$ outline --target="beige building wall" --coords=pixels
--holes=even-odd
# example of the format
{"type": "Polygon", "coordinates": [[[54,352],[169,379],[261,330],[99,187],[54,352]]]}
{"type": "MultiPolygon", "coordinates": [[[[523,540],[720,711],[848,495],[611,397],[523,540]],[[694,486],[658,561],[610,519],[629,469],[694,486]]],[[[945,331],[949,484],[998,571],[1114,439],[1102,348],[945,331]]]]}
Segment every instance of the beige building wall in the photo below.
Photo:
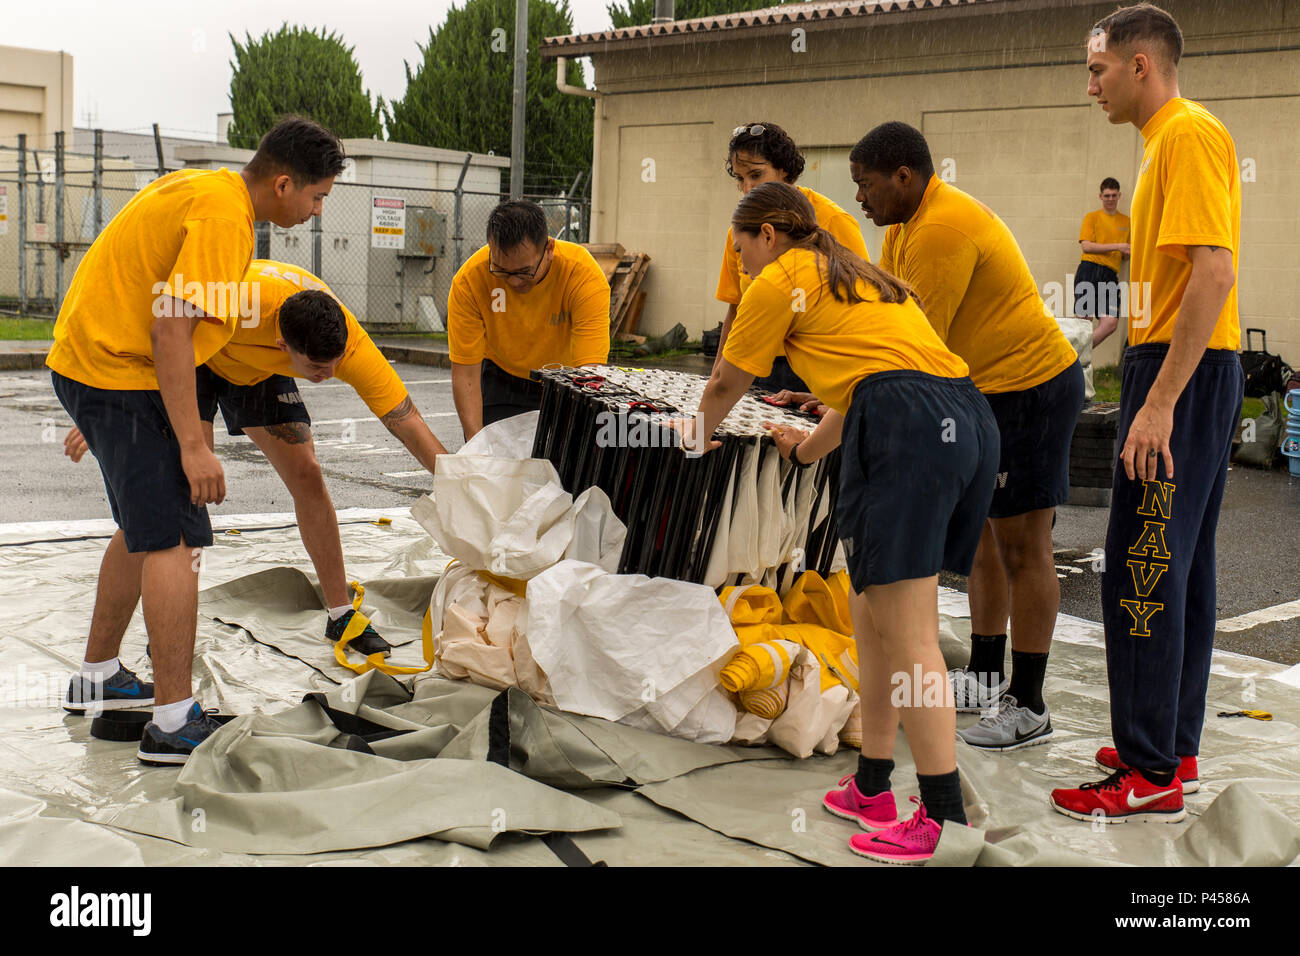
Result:
{"type": "Polygon", "coordinates": [[[55,131],[63,130],[67,133],[70,147],[74,120],[73,93],[73,57],[69,53],[0,46],[0,145],[14,147],[19,134],[27,134],[29,148],[53,148],[55,131]]]}
{"type": "MultiPolygon", "coordinates": [[[[802,53],[788,26],[653,41],[642,48],[594,54],[601,150],[597,159],[593,241],[614,241],[652,256],[642,330],[658,334],[681,320],[695,337],[721,319],[726,309],[713,299],[729,215],[739,193],[721,168],[731,129],[744,122],[767,120],[784,125],[804,151],[809,163],[801,182],[857,212],[847,168],[847,151],[870,127],[888,120],[904,120],[926,132],[936,163],[960,187],[988,204],[1010,224],[1045,295],[1066,288],[1079,260],[1078,231],[1082,216],[1097,206],[1100,179],[1113,174],[1122,184],[1125,213],[1141,153],[1141,139],[1131,126],[1111,127],[1088,95],[1083,43],[1093,22],[1116,4],[1023,2],[996,14],[893,14],[808,26],[802,53]]],[[[1227,6],[1216,0],[1165,0],[1184,30],[1187,50],[1180,68],[1182,94],[1206,104],[1228,127],[1243,163],[1243,240],[1239,276],[1242,325],[1267,328],[1270,349],[1300,361],[1296,266],[1300,242],[1300,0],[1247,0],[1227,6]]],[[[881,231],[863,219],[862,229],[873,258],[879,254],[881,231]]],[[[1114,338],[1098,356],[1099,365],[1113,363],[1119,352],[1114,338]]]]}

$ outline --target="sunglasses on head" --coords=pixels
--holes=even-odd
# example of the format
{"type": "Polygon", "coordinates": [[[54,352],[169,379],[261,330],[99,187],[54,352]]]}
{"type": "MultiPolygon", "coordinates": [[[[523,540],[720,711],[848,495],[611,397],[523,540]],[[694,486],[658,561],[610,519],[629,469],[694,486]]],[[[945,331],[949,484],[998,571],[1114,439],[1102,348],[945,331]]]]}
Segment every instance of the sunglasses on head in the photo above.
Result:
{"type": "Polygon", "coordinates": [[[734,129],[732,134],[733,138],[746,134],[757,137],[762,135],[765,131],[765,127],[761,125],[756,124],[751,126],[739,126],[734,129]]]}

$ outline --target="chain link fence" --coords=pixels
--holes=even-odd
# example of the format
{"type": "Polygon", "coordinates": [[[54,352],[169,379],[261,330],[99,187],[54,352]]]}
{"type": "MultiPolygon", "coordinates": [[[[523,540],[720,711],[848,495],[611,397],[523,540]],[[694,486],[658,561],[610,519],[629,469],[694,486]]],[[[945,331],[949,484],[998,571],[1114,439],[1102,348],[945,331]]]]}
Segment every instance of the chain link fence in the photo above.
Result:
{"type": "MultiPolygon", "coordinates": [[[[488,214],[509,193],[500,191],[501,169],[471,168],[472,154],[467,154],[457,177],[430,173],[434,188],[336,182],[318,217],[289,230],[264,222],[256,225],[255,257],[280,260],[311,271],[323,280],[371,331],[397,333],[442,329],[451,280],[464,261],[484,244],[488,214]]],[[[129,158],[105,156],[98,130],[92,152],[67,150],[59,133],[52,144],[27,144],[25,136],[0,144],[0,312],[54,317],[85,250],[109,221],[166,166],[146,167],[129,158]]],[[[525,171],[525,196],[544,207],[553,237],[576,242],[587,241],[591,203],[585,194],[586,172],[542,166],[525,171]]]]}

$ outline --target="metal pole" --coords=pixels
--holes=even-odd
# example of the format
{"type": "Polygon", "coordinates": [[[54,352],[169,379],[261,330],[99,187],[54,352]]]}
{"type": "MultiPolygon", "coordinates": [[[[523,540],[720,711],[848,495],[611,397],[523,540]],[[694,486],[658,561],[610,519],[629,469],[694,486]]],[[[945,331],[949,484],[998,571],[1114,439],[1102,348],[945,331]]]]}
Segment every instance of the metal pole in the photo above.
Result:
{"type": "Polygon", "coordinates": [[[459,271],[464,261],[462,249],[463,232],[462,227],[463,201],[463,185],[473,154],[466,153],[454,193],[454,232],[453,239],[455,244],[456,270],[459,271]]]}
{"type": "Polygon", "coordinates": [[[583,174],[581,170],[576,176],[568,191],[565,193],[564,216],[564,223],[563,238],[569,241],[574,241],[571,232],[572,205],[571,200],[577,190],[583,174]]]}
{"type": "Polygon", "coordinates": [[[322,230],[321,215],[312,216],[312,272],[318,278],[322,278],[322,230]]]}
{"type": "Polygon", "coordinates": [[[65,214],[65,163],[64,142],[65,134],[63,129],[55,132],[55,239],[56,245],[54,310],[56,315],[61,307],[64,288],[63,278],[64,268],[65,214]]]}
{"type": "MultiPolygon", "coordinates": [[[[46,225],[44,201],[44,172],[41,168],[38,151],[33,150],[34,165],[37,171],[36,183],[37,181],[36,202],[37,206],[35,224],[40,225],[46,225]]],[[[42,303],[45,297],[44,276],[44,252],[45,246],[43,242],[37,241],[36,246],[35,266],[36,270],[36,299],[42,303]]],[[[48,228],[42,231],[48,238],[48,228]]]]}
{"type": "Polygon", "coordinates": [[[25,316],[27,309],[27,192],[26,134],[18,134],[18,233],[19,255],[18,265],[19,313],[25,316]]]}
{"type": "Polygon", "coordinates": [[[510,194],[512,199],[522,198],[525,158],[525,116],[528,25],[528,0],[516,0],[515,45],[511,155],[511,175],[510,194]]]}
{"type": "Polygon", "coordinates": [[[152,125],[157,161],[158,176],[162,178],[166,173],[163,146],[162,147],[159,126],[156,122],[152,125]]]}
{"type": "Polygon", "coordinates": [[[103,129],[94,129],[94,143],[93,176],[92,182],[93,190],[93,238],[98,236],[103,226],[103,129]]]}

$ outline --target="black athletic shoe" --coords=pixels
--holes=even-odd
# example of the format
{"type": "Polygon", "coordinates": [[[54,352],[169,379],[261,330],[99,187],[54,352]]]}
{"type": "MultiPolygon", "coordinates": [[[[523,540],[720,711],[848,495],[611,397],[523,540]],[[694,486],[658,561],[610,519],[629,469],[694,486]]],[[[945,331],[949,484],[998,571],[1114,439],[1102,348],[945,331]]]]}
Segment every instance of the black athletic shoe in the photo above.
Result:
{"type": "Polygon", "coordinates": [[[71,677],[63,708],[70,713],[83,715],[89,710],[93,713],[111,710],[152,707],[154,703],[154,683],[141,681],[135,673],[122,666],[115,674],[104,680],[91,679],[78,674],[71,677]]]}
{"type": "MultiPolygon", "coordinates": [[[[367,657],[375,653],[381,653],[387,657],[391,652],[392,646],[377,633],[371,624],[367,623],[366,627],[359,635],[348,642],[348,647],[367,657]]],[[[357,613],[354,608],[337,620],[328,620],[325,638],[335,645],[342,637],[353,616],[357,613]]]]}
{"type": "Polygon", "coordinates": [[[137,757],[143,763],[159,766],[179,766],[185,763],[195,748],[220,727],[222,722],[215,718],[216,710],[205,711],[196,702],[189,712],[187,722],[174,733],[163,732],[153,720],[146,724],[137,757]]]}

